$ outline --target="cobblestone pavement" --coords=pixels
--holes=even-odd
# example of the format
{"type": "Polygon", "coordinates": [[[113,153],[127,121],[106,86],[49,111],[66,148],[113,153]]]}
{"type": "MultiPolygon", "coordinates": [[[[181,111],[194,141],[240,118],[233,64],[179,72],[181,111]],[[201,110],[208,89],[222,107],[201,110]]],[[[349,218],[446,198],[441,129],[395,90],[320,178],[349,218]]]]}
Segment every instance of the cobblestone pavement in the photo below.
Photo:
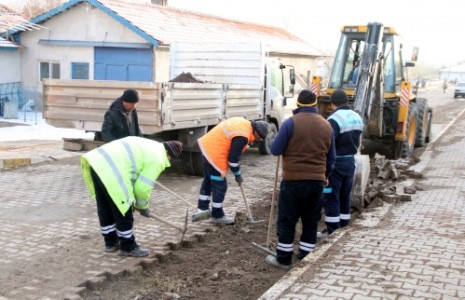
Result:
{"type": "MultiPolygon", "coordinates": [[[[411,202],[383,206],[368,212],[348,230],[332,235],[316,252],[305,259],[308,263],[292,270],[259,298],[262,299],[465,299],[465,205],[464,201],[465,153],[465,120],[460,116],[447,132],[426,150],[422,157],[422,167],[426,178],[418,182],[425,188],[413,196],[411,202]]],[[[136,216],[135,232],[138,242],[143,246],[151,249],[151,257],[142,259],[126,258],[104,253],[94,203],[90,201],[79,170],[78,152],[72,155],[55,146],[37,148],[31,165],[11,170],[0,169],[0,207],[2,211],[0,231],[0,299],[80,299],[79,292],[87,287],[94,287],[115,276],[130,272],[140,272],[144,266],[154,264],[166,254],[179,239],[179,233],[163,224],[136,216]]],[[[271,191],[273,186],[275,158],[261,156],[252,150],[244,156],[244,171],[250,174],[246,183],[248,199],[250,203],[262,198],[264,191],[271,191]],[[262,168],[252,168],[260,163],[262,168]]],[[[152,197],[153,212],[173,222],[181,222],[187,206],[169,193],[156,187],[152,197]]],[[[194,206],[201,178],[183,175],[174,168],[164,173],[160,182],[181,195],[194,206]],[[191,188],[186,188],[186,180],[191,188]]],[[[244,211],[240,190],[232,187],[228,192],[225,209],[230,216],[236,211],[244,211]]],[[[213,226],[204,222],[192,224],[189,220],[189,229],[185,239],[187,243],[197,240],[213,226]]],[[[7,156],[0,153],[3,158],[24,158],[16,155],[7,156]]]]}
{"type": "MultiPolygon", "coordinates": [[[[42,156],[42,163],[33,164],[14,169],[0,170],[0,208],[2,212],[0,231],[0,300],[11,299],[80,299],[79,293],[86,288],[94,288],[114,276],[142,271],[145,267],[163,259],[179,241],[180,233],[158,221],[144,218],[136,214],[134,230],[137,241],[140,245],[151,250],[149,258],[127,258],[104,253],[94,202],[90,200],[88,192],[83,182],[79,164],[79,153],[66,153],[54,145],[47,155],[42,156]]],[[[249,204],[263,198],[264,190],[271,191],[273,186],[275,158],[270,156],[261,156],[254,148],[243,157],[243,170],[251,175],[245,185],[249,204]],[[259,169],[250,167],[267,160],[272,162],[259,169]]],[[[201,181],[201,177],[186,176],[179,165],[174,165],[160,176],[160,183],[184,198],[195,207],[201,181]]],[[[181,226],[187,208],[193,209],[172,194],[156,186],[151,197],[151,207],[154,213],[181,226]]],[[[236,211],[245,212],[240,190],[236,187],[230,187],[225,202],[225,213],[232,216],[236,211]]],[[[196,243],[209,230],[214,226],[205,221],[193,223],[189,220],[188,229],[184,243],[196,243]]]]}
{"type": "Polygon", "coordinates": [[[259,298],[262,300],[283,299],[465,299],[465,129],[465,120],[462,113],[439,139],[428,147],[422,156],[424,178],[418,182],[425,188],[413,196],[411,202],[383,206],[372,212],[364,213],[364,219],[342,232],[330,238],[331,247],[322,247],[306,258],[309,263],[302,267],[291,271],[259,298]]]}

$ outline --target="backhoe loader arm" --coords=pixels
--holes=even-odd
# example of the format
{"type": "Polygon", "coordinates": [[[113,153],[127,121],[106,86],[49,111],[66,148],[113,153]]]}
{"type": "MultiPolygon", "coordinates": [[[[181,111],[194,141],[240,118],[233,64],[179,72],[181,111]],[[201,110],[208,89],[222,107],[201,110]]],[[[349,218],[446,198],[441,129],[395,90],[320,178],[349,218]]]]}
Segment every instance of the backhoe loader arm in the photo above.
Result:
{"type": "Polygon", "coordinates": [[[380,23],[369,23],[366,35],[366,41],[364,50],[361,56],[360,69],[357,81],[354,102],[353,106],[355,111],[361,115],[365,127],[365,129],[369,122],[378,120],[382,121],[383,82],[381,69],[383,69],[382,48],[382,39],[384,26],[380,23]]]}

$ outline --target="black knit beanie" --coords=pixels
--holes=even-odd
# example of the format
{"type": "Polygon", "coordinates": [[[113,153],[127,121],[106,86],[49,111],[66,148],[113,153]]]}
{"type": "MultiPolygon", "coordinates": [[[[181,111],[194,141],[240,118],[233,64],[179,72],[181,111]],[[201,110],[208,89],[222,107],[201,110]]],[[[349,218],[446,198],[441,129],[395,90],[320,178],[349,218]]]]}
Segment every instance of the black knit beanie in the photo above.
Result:
{"type": "Polygon", "coordinates": [[[128,89],[126,90],[125,90],[121,98],[123,100],[121,101],[132,103],[137,103],[139,100],[138,92],[136,90],[132,89],[128,89]]]}
{"type": "Polygon", "coordinates": [[[299,94],[297,100],[297,106],[300,107],[312,107],[316,106],[317,102],[316,95],[311,91],[307,89],[303,89],[299,94]]]}
{"type": "Polygon", "coordinates": [[[172,140],[173,141],[169,141],[163,142],[163,144],[168,153],[173,160],[176,160],[180,158],[183,150],[183,145],[181,142],[172,140]]]}
{"type": "Polygon", "coordinates": [[[335,104],[338,105],[343,104],[348,102],[348,99],[346,94],[343,90],[339,89],[338,89],[331,95],[330,102],[335,104]]]}

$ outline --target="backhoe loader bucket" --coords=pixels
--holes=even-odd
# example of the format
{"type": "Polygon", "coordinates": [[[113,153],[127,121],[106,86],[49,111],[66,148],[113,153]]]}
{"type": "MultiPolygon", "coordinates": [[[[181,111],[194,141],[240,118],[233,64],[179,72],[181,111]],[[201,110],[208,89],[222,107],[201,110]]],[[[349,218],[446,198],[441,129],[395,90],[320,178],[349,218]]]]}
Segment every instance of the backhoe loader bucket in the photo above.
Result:
{"type": "Polygon", "coordinates": [[[365,207],[364,200],[364,196],[366,187],[368,183],[370,172],[371,167],[370,166],[370,159],[368,155],[355,154],[355,160],[355,167],[356,165],[353,182],[352,197],[352,206],[361,211],[365,207]]]}

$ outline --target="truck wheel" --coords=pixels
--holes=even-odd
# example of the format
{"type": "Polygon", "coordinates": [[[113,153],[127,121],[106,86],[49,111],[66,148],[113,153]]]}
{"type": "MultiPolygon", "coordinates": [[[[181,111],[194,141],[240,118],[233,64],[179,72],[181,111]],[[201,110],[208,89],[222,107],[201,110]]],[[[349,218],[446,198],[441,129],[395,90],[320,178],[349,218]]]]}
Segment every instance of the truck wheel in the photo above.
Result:
{"type": "Polygon", "coordinates": [[[417,114],[417,126],[415,143],[415,147],[422,147],[425,145],[427,136],[428,134],[430,124],[427,122],[429,121],[428,114],[427,100],[423,98],[417,98],[416,100],[417,114]]]}
{"type": "Polygon", "coordinates": [[[417,125],[417,112],[415,103],[411,102],[410,104],[408,116],[407,121],[406,136],[404,141],[396,141],[394,147],[394,159],[403,158],[407,158],[411,156],[414,148],[416,135],[417,125]]]}
{"type": "Polygon", "coordinates": [[[199,152],[184,151],[181,158],[184,165],[185,165],[187,173],[190,175],[199,176],[203,176],[204,174],[203,169],[203,165],[202,154],[199,152]]]}
{"type": "Polygon", "coordinates": [[[258,149],[259,147],[259,153],[263,155],[269,155],[271,154],[270,147],[272,141],[275,137],[277,133],[277,128],[275,124],[273,123],[269,123],[269,132],[266,138],[261,142],[260,143],[258,149]]]}

